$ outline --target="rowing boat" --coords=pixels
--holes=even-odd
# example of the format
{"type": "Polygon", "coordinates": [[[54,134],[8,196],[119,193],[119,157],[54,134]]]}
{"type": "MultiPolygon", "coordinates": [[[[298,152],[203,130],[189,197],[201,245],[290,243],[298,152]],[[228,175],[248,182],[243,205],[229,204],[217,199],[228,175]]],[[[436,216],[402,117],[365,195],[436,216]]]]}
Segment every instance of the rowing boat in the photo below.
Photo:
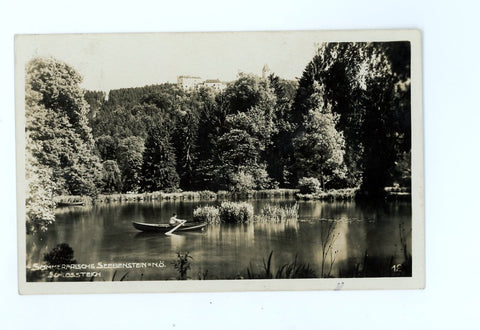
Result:
{"type": "MultiPolygon", "coordinates": [[[[138,230],[146,232],[152,232],[165,233],[175,227],[168,224],[154,224],[148,223],[132,222],[133,226],[138,230]]],[[[208,224],[205,222],[189,222],[191,223],[186,223],[182,226],[175,230],[177,231],[175,232],[200,230],[204,228],[208,224]]]]}
{"type": "Polygon", "coordinates": [[[58,207],[76,206],[83,206],[86,204],[82,201],[78,201],[80,202],[59,202],[55,205],[58,207]]]}

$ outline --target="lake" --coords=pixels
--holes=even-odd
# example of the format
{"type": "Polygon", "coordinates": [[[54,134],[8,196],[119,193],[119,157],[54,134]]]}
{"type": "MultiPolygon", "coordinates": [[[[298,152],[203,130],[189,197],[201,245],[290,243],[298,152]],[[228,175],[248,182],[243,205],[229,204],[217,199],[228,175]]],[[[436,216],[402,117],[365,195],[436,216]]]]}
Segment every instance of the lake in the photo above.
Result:
{"type": "MultiPolygon", "coordinates": [[[[258,199],[247,201],[252,204],[256,214],[267,204],[288,205],[299,204],[299,220],[280,223],[258,222],[239,224],[210,224],[203,231],[179,233],[172,235],[142,233],[133,228],[132,221],[155,223],[166,223],[175,211],[180,219],[191,219],[194,209],[199,206],[217,205],[221,202],[177,201],[163,201],[103,204],[87,207],[69,207],[57,209],[56,222],[46,232],[27,236],[27,269],[35,269],[44,264],[43,256],[59,244],[66,243],[73,249],[76,262],[86,268],[67,272],[97,272],[93,275],[82,274],[76,280],[110,281],[115,280],[176,280],[180,274],[173,264],[179,259],[177,253],[184,255],[187,251],[192,258],[187,258],[190,268],[187,272],[187,279],[232,279],[276,277],[285,277],[288,268],[297,269],[296,277],[370,277],[411,276],[411,202],[392,202],[370,205],[346,202],[297,201],[289,199],[258,199]],[[272,269],[268,274],[265,268],[272,269]]],[[[46,281],[50,272],[43,270],[29,277],[29,281],[46,281]]],[[[73,280],[62,275],[54,280],[73,280]]]]}

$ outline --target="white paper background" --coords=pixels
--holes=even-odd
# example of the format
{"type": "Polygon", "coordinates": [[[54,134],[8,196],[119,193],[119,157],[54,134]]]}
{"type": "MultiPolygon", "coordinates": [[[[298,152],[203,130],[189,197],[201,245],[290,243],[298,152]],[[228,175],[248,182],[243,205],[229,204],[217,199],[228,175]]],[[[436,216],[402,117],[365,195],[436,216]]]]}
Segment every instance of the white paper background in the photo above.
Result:
{"type": "Polygon", "coordinates": [[[118,1],[104,2],[89,0],[72,2],[47,0],[37,2],[17,0],[2,3],[0,10],[1,38],[0,83],[0,153],[2,157],[0,176],[1,235],[0,244],[0,323],[2,329],[98,329],[144,328],[181,329],[225,328],[232,329],[299,329],[314,328],[337,329],[453,329],[477,328],[480,323],[477,300],[480,296],[480,263],[477,257],[480,215],[475,211],[480,185],[479,175],[480,109],[478,102],[480,69],[479,60],[480,5],[473,1],[438,2],[398,1],[256,1],[248,0],[232,2],[222,1],[118,1]],[[287,292],[234,293],[22,296],[17,295],[17,245],[15,195],[14,69],[13,34],[20,33],[131,32],[324,29],[356,29],[361,28],[419,28],[423,30],[424,50],[424,84],[426,212],[426,243],[427,289],[415,291],[287,292]]]}

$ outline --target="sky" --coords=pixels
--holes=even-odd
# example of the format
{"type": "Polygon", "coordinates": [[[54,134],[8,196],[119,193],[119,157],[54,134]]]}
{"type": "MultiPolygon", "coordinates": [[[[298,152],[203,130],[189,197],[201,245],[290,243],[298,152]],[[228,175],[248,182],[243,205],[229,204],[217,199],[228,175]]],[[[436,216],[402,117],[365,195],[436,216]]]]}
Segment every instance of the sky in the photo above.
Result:
{"type": "Polygon", "coordinates": [[[25,63],[37,56],[53,57],[67,63],[83,76],[82,86],[86,89],[108,91],[112,89],[142,86],[167,82],[176,82],[178,75],[188,75],[199,76],[204,79],[219,79],[223,81],[235,80],[239,72],[261,74],[263,66],[267,64],[272,72],[285,79],[294,79],[301,76],[304,69],[315,53],[316,45],[323,40],[318,34],[310,32],[282,33],[256,32],[228,32],[224,33],[169,33],[147,34],[86,34],[24,35],[16,38],[17,59],[25,63]]]}

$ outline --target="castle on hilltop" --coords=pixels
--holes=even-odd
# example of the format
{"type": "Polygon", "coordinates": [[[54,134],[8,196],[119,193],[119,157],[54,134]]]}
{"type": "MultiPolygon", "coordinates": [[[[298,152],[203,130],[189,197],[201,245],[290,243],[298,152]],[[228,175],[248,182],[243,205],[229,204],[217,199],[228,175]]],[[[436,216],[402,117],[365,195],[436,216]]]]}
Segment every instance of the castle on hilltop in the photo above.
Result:
{"type": "MultiPolygon", "coordinates": [[[[223,82],[218,79],[210,79],[204,80],[200,77],[196,76],[182,75],[177,77],[177,86],[183,90],[187,90],[198,89],[203,87],[206,88],[210,88],[216,91],[220,91],[224,90],[228,85],[224,82],[223,82]]],[[[267,64],[265,64],[262,69],[262,78],[267,79],[271,73],[271,71],[267,64]]]]}
{"type": "Polygon", "coordinates": [[[177,77],[177,86],[185,90],[198,89],[202,87],[207,88],[211,88],[217,91],[221,91],[226,88],[226,84],[222,82],[218,79],[208,79],[203,81],[201,77],[191,76],[186,76],[182,75],[177,77]]]}

